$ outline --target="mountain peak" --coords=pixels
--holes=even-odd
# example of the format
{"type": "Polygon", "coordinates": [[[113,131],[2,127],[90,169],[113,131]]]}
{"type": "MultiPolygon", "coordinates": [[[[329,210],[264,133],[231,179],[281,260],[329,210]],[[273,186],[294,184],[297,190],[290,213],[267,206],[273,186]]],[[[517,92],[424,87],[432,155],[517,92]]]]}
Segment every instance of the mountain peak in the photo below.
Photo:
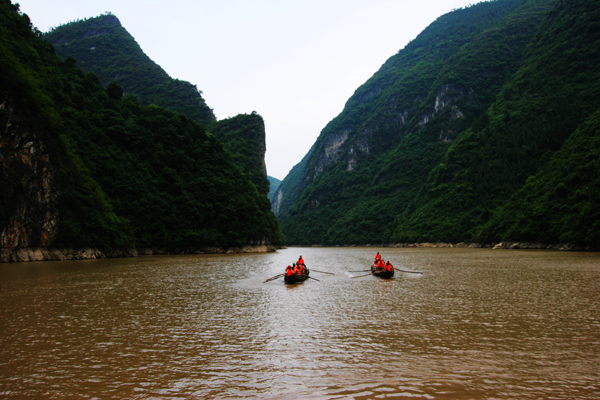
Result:
{"type": "Polygon", "coordinates": [[[97,37],[114,33],[115,28],[123,28],[120,21],[113,13],[107,12],[98,16],[76,21],[61,25],[50,30],[46,35],[52,35],[54,38],[55,45],[64,45],[68,44],[74,40],[85,38],[97,37]],[[77,27],[77,29],[72,28],[77,27]]]}

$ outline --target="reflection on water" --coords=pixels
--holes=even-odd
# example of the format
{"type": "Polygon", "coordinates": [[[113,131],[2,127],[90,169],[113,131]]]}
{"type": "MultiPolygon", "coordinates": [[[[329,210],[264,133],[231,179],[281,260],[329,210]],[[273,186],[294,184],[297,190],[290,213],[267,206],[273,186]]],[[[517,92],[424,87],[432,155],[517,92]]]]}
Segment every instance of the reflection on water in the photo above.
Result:
{"type": "Polygon", "coordinates": [[[244,398],[283,399],[361,399],[384,398],[458,399],[600,399],[600,253],[467,249],[379,249],[399,269],[423,271],[423,275],[397,273],[395,279],[383,280],[369,276],[354,279],[348,271],[368,268],[376,250],[364,248],[291,248],[273,254],[142,257],[133,259],[15,264],[0,264],[0,398],[100,398],[221,399],[244,398]],[[314,279],[290,286],[279,279],[263,284],[302,254],[309,268],[337,273],[333,276],[312,272],[314,279]]]}

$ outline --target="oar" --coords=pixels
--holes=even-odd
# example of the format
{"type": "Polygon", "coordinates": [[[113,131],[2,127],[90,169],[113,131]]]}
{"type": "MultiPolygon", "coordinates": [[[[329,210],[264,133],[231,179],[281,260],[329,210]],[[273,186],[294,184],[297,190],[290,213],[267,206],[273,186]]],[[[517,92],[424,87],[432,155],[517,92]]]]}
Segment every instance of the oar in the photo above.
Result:
{"type": "Polygon", "coordinates": [[[321,280],[308,276],[308,278],[318,281],[319,281],[321,280]]]}
{"type": "Polygon", "coordinates": [[[264,283],[268,282],[275,279],[282,277],[285,274],[280,274],[278,275],[277,275],[268,279],[263,282],[264,283]]]}
{"type": "Polygon", "coordinates": [[[408,273],[422,274],[424,272],[414,271],[410,271],[406,270],[394,269],[397,271],[408,273]]]}
{"type": "Polygon", "coordinates": [[[350,272],[368,272],[371,270],[359,270],[357,271],[347,271],[350,272]]]}
{"type": "Polygon", "coordinates": [[[350,277],[353,278],[363,277],[366,276],[372,275],[374,274],[372,271],[372,273],[364,275],[350,277]]]}
{"type": "Polygon", "coordinates": [[[310,271],[322,273],[333,275],[334,275],[336,274],[332,273],[321,271],[316,270],[312,269],[310,269],[310,271]]]}

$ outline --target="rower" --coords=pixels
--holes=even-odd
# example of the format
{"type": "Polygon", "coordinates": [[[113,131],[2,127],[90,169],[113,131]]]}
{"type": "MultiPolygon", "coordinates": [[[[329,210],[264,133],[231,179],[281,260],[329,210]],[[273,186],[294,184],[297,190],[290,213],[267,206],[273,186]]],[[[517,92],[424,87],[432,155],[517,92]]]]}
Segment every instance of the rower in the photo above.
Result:
{"type": "Polygon", "coordinates": [[[375,257],[375,263],[378,263],[378,261],[381,261],[381,256],[379,252],[378,251],[375,257]]]}
{"type": "Polygon", "coordinates": [[[393,267],[390,261],[389,262],[389,259],[385,265],[386,270],[390,272],[393,270],[393,267]]]}

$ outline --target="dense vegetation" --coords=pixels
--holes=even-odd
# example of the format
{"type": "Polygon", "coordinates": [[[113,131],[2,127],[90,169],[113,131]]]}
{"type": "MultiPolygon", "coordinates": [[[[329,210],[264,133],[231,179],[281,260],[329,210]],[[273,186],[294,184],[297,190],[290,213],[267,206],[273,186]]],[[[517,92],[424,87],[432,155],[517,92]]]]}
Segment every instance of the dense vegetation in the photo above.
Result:
{"type": "Polygon", "coordinates": [[[86,72],[94,72],[105,87],[113,81],[121,85],[126,94],[134,94],[143,105],[153,104],[182,113],[200,123],[207,124],[215,120],[213,112],[206,104],[197,87],[188,82],[171,78],[160,66],[155,63],[144,53],[135,40],[121,25],[117,17],[108,13],[97,17],[73,22],[57,27],[45,34],[44,38],[53,44],[58,54],[63,58],[72,57],[76,59],[79,67],[86,72]]]}
{"type": "Polygon", "coordinates": [[[227,150],[233,156],[234,160],[249,176],[251,180],[256,186],[259,192],[268,195],[269,191],[270,183],[267,177],[264,157],[266,150],[265,139],[265,126],[262,117],[255,112],[248,114],[241,114],[234,117],[221,120],[210,125],[209,129],[224,145],[227,150]]]}
{"type": "Polygon", "coordinates": [[[585,121],[574,134],[570,135],[563,145],[541,169],[536,175],[528,178],[524,186],[513,195],[491,218],[480,233],[481,240],[510,240],[552,242],[557,239],[565,243],[580,243],[592,246],[600,243],[600,207],[598,203],[600,196],[600,109],[585,121]]]}
{"type": "MultiPolygon", "coordinates": [[[[57,205],[60,214],[58,234],[50,246],[116,248],[137,246],[174,249],[214,247],[229,247],[260,243],[282,244],[283,238],[266,196],[258,192],[255,186],[234,162],[219,140],[207,132],[205,127],[180,113],[152,105],[144,107],[134,95],[124,96],[120,84],[112,83],[105,89],[95,74],[82,72],[73,58],[61,59],[50,44],[43,40],[40,32],[33,29],[28,17],[18,13],[18,5],[12,5],[9,0],[0,0],[0,93],[3,99],[13,104],[24,125],[39,130],[41,139],[50,150],[50,167],[56,169],[56,179],[60,187],[57,205]]],[[[6,224],[16,203],[29,201],[23,187],[24,183],[9,170],[2,170],[1,227],[6,224]]],[[[2,147],[2,157],[7,159],[20,150],[2,147]]],[[[9,123],[7,109],[2,107],[0,119],[4,126],[9,123]]]]}
{"type": "Polygon", "coordinates": [[[210,132],[219,138],[236,162],[251,179],[261,193],[268,194],[269,186],[264,159],[266,150],[264,121],[255,111],[250,115],[244,114],[218,121],[203,99],[199,90],[191,83],[173,79],[144,53],[135,40],[120,23],[116,16],[111,13],[62,25],[45,34],[44,38],[53,43],[59,55],[64,58],[73,57],[85,72],[93,72],[98,76],[105,87],[114,81],[122,86],[126,94],[134,94],[142,104],[154,104],[179,112],[207,126],[210,132]]]}
{"type": "Polygon", "coordinates": [[[274,205],[289,243],[345,244],[478,241],[487,243],[524,240],[554,243],[569,241],[581,246],[598,247],[597,232],[598,209],[588,199],[597,192],[597,165],[589,162],[587,173],[566,176],[566,168],[561,175],[558,163],[565,167],[576,159],[587,159],[596,151],[577,147],[583,140],[567,140],[586,121],[577,135],[593,136],[597,118],[587,119],[600,107],[600,70],[594,67],[600,60],[599,1],[501,0],[479,4],[444,15],[390,60],[349,99],[343,112],[325,127],[309,155],[280,185],[281,203],[274,205]],[[563,199],[556,201],[546,190],[555,185],[563,199]]]}

